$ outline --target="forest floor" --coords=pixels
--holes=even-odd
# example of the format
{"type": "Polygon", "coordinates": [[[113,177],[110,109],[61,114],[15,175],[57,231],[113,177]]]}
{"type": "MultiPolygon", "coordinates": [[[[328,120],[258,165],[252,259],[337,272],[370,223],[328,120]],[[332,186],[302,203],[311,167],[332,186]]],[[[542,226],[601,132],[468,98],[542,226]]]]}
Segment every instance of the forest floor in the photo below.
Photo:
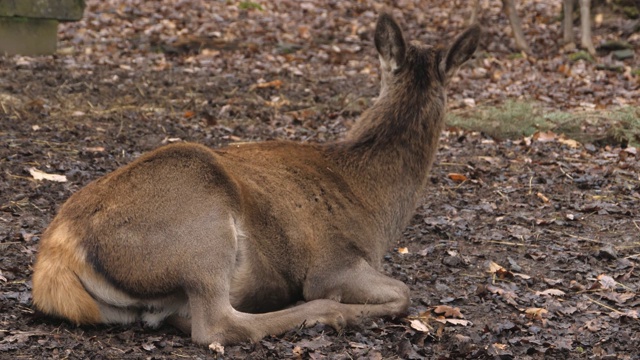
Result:
{"type": "MultiPolygon", "coordinates": [[[[425,197],[405,233],[384,259],[384,271],[411,286],[412,305],[407,318],[373,319],[339,332],[320,326],[265,338],[257,343],[226,347],[227,358],[380,359],[509,359],[640,359],[640,295],[640,215],[640,161],[636,150],[640,92],[640,33],[629,30],[638,24],[616,14],[604,14],[594,27],[595,46],[610,40],[625,40],[636,54],[630,60],[616,60],[608,50],[602,50],[593,62],[573,58],[574,51],[560,46],[559,1],[521,1],[520,13],[534,56],[514,52],[507,21],[497,1],[484,1],[480,18],[486,32],[476,59],[463,67],[451,83],[449,94],[450,125],[444,133],[425,197]]],[[[218,148],[231,142],[282,139],[322,143],[340,138],[377,96],[379,76],[372,32],[381,3],[374,1],[204,1],[89,0],[83,21],[62,25],[58,53],[50,57],[0,57],[0,358],[139,359],[203,359],[215,356],[208,349],[193,345],[188,337],[167,325],[155,330],[139,326],[76,326],[35,313],[31,306],[31,273],[40,235],[66,198],[87,183],[135,159],[144,152],[174,141],[191,141],[218,148]]],[[[388,5],[405,30],[405,37],[431,44],[444,44],[462,30],[470,11],[465,1],[407,0],[388,5]]]]}

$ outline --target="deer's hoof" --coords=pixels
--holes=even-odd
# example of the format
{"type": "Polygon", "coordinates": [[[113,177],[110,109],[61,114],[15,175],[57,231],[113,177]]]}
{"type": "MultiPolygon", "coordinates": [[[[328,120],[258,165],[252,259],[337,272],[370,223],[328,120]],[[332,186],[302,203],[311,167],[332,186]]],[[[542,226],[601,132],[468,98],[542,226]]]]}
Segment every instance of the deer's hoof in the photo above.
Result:
{"type": "Polygon", "coordinates": [[[224,346],[221,344],[217,342],[214,342],[210,344],[209,343],[208,347],[213,353],[218,355],[223,356],[224,354],[224,346]]]}

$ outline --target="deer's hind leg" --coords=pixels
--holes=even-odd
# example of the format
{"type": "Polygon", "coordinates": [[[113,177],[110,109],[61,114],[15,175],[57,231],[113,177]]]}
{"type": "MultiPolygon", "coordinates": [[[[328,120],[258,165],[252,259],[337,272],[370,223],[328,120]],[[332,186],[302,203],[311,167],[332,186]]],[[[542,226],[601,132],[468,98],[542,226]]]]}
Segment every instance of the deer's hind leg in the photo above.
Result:
{"type": "Polygon", "coordinates": [[[410,304],[409,287],[402,282],[389,277],[381,273],[368,264],[363,258],[349,267],[341,269],[335,269],[328,277],[326,272],[321,276],[309,276],[304,289],[304,296],[306,300],[327,299],[337,301],[343,304],[342,311],[348,323],[356,323],[362,318],[401,315],[407,312],[410,304]]]}
{"type": "Polygon", "coordinates": [[[297,327],[309,327],[318,324],[325,324],[337,329],[344,327],[348,323],[343,314],[345,305],[331,300],[317,300],[305,303],[301,305],[278,311],[259,314],[253,314],[236,311],[229,303],[225,304],[219,303],[215,305],[205,301],[207,298],[195,297],[190,301],[192,314],[191,328],[193,341],[200,344],[229,345],[247,341],[256,342],[268,335],[278,335],[297,327]]]}
{"type": "Polygon", "coordinates": [[[211,224],[206,229],[190,232],[191,243],[198,244],[198,248],[185,250],[188,260],[184,270],[184,290],[188,298],[190,319],[175,314],[168,319],[171,324],[184,331],[190,331],[193,341],[199,344],[221,346],[247,341],[257,341],[268,335],[278,335],[299,326],[312,326],[318,323],[327,324],[336,328],[340,328],[347,324],[343,312],[343,304],[329,300],[319,300],[279,311],[260,314],[253,314],[237,311],[232,306],[230,290],[232,279],[237,266],[237,253],[240,246],[238,239],[240,233],[232,219],[228,222],[219,221],[217,225],[211,224]]]}
{"type": "Polygon", "coordinates": [[[382,274],[369,265],[366,261],[360,260],[347,269],[334,269],[331,276],[313,277],[309,277],[305,285],[304,294],[308,302],[288,309],[262,314],[253,314],[238,312],[230,305],[228,292],[223,292],[226,296],[217,295],[218,302],[214,304],[206,294],[194,294],[190,299],[192,315],[192,335],[195,342],[223,345],[247,341],[257,341],[267,335],[277,335],[299,326],[312,326],[318,323],[326,324],[338,329],[350,324],[359,322],[362,318],[400,315],[405,313],[410,305],[409,288],[403,283],[382,274]]]}

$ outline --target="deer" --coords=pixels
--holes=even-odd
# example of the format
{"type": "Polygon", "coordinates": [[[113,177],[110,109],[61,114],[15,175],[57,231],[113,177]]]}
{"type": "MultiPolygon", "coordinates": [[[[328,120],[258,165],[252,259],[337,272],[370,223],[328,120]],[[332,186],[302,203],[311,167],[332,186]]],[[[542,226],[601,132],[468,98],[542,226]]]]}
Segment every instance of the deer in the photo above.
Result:
{"type": "Polygon", "coordinates": [[[377,21],[373,38],[381,65],[381,90],[373,106],[364,111],[343,139],[324,143],[303,143],[274,141],[234,144],[214,149],[188,142],[165,145],[92,182],[72,195],[62,206],[41,237],[33,271],[32,302],[37,311],[78,324],[127,324],[138,322],[154,327],[166,322],[189,334],[193,342],[224,353],[224,346],[257,341],[268,335],[276,336],[296,328],[323,324],[337,329],[362,324],[362,319],[406,315],[411,301],[408,285],[382,273],[382,259],[394,241],[399,239],[419,204],[437,151],[444,124],[447,86],[458,68],[471,58],[479,44],[481,28],[476,24],[469,27],[445,48],[406,42],[402,30],[390,14],[382,12],[377,21]]]}

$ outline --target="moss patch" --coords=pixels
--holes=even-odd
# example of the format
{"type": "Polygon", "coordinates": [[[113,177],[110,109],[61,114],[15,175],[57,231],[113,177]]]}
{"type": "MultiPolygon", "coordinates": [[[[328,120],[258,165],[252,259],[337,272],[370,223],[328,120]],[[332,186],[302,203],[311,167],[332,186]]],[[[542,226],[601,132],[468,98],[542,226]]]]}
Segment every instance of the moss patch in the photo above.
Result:
{"type": "Polygon", "coordinates": [[[447,125],[473,131],[478,131],[498,140],[515,139],[531,135],[538,131],[552,131],[559,134],[564,134],[569,138],[585,143],[616,144],[640,146],[640,107],[623,107],[611,110],[575,111],[560,111],[546,109],[541,103],[518,101],[509,101],[499,106],[481,106],[471,109],[465,109],[450,112],[447,116],[447,125]]]}

